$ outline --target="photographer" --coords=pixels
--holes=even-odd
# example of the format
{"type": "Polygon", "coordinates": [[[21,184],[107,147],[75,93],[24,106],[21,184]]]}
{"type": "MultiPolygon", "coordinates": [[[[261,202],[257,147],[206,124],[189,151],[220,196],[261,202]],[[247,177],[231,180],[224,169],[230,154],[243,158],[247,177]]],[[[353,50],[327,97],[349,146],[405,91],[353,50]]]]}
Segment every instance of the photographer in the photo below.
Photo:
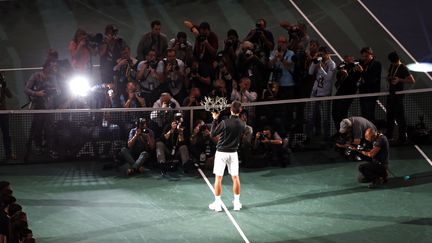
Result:
{"type": "Polygon", "coordinates": [[[210,93],[212,89],[211,84],[211,79],[212,71],[210,67],[206,65],[202,65],[197,59],[193,59],[191,67],[186,69],[186,82],[187,86],[192,88],[196,87],[200,89],[202,96],[206,96],[210,93]]]}
{"type": "MultiPolygon", "coordinates": [[[[362,77],[359,88],[359,94],[371,93],[375,93],[380,92],[382,67],[381,63],[375,59],[374,53],[370,47],[363,47],[360,52],[362,56],[360,63],[362,70],[362,77]]],[[[375,123],[375,110],[377,97],[364,97],[360,98],[361,116],[375,123]]]]}
{"type": "Polygon", "coordinates": [[[145,60],[138,63],[137,68],[137,74],[136,78],[139,84],[140,89],[143,91],[144,97],[148,104],[152,104],[158,99],[160,94],[159,90],[160,84],[158,76],[156,69],[157,69],[158,61],[156,55],[156,50],[150,50],[147,55],[145,60]]]}
{"type": "Polygon", "coordinates": [[[176,58],[176,50],[172,49],[167,49],[167,57],[160,61],[159,62],[156,70],[159,76],[159,80],[163,86],[163,90],[169,92],[178,100],[183,100],[185,96],[185,91],[183,86],[183,82],[185,77],[184,64],[182,60],[176,58]]]}
{"type": "Polygon", "coordinates": [[[168,110],[164,110],[152,111],[150,115],[152,121],[157,125],[154,130],[156,134],[156,136],[160,135],[161,131],[159,130],[161,129],[167,125],[172,119],[174,114],[174,113],[173,109],[181,107],[177,100],[171,97],[172,96],[168,93],[162,93],[157,101],[153,104],[153,108],[171,108],[168,110]]]}
{"type": "Polygon", "coordinates": [[[307,28],[305,24],[303,23],[292,24],[287,21],[284,21],[280,23],[281,27],[288,31],[289,38],[288,43],[288,47],[293,50],[300,44],[303,48],[304,51],[307,47],[309,43],[310,39],[309,35],[307,33],[307,28]]]}
{"type": "Polygon", "coordinates": [[[403,102],[404,98],[404,95],[396,95],[395,92],[404,90],[404,84],[415,84],[415,79],[410,73],[408,69],[401,61],[399,55],[395,52],[391,52],[388,56],[388,58],[391,63],[389,69],[387,80],[389,84],[389,90],[390,94],[387,98],[387,127],[386,136],[391,140],[393,140],[393,132],[396,119],[399,129],[399,137],[395,144],[403,144],[407,142],[407,129],[405,117],[404,106],[403,102]]]}
{"type": "Polygon", "coordinates": [[[277,132],[273,132],[271,127],[265,125],[261,132],[257,132],[253,144],[253,149],[254,153],[258,155],[262,155],[266,161],[271,161],[271,164],[278,164],[282,167],[286,167],[289,162],[289,157],[290,151],[283,146],[283,141],[277,132]]]}
{"type": "Polygon", "coordinates": [[[136,82],[131,81],[127,83],[127,88],[128,98],[124,104],[123,107],[126,108],[135,108],[146,107],[146,104],[143,92],[140,91],[137,86],[138,86],[136,82]]]}
{"type": "MultiPolygon", "coordinates": [[[[236,63],[238,56],[241,51],[241,45],[237,31],[233,29],[229,29],[227,33],[227,37],[224,41],[224,50],[220,53],[222,53],[222,59],[227,70],[231,75],[235,75],[236,63]]],[[[219,55],[218,57],[218,63],[220,60],[219,55]]]]}
{"type": "Polygon", "coordinates": [[[150,157],[150,155],[155,148],[155,141],[154,134],[152,130],[148,128],[148,121],[144,118],[139,118],[136,123],[136,127],[131,129],[129,133],[128,146],[127,148],[122,148],[120,153],[124,160],[125,159],[128,164],[127,175],[131,175],[136,172],[143,173],[144,169],[143,165],[150,157]]]}
{"type": "MultiPolygon", "coordinates": [[[[373,145],[371,149],[367,151],[357,151],[370,159],[370,161],[359,165],[358,169],[360,173],[357,180],[361,183],[370,183],[368,187],[370,188],[374,188],[378,186],[387,183],[388,172],[387,174],[389,154],[389,143],[386,136],[382,134],[371,128],[368,128],[365,133],[365,137],[366,141],[373,145]]],[[[357,148],[352,148],[355,150],[357,148]]]]}
{"type": "Polygon", "coordinates": [[[184,127],[182,126],[183,120],[181,113],[176,113],[174,118],[169,125],[165,128],[160,140],[156,144],[157,160],[160,166],[162,176],[165,175],[169,167],[175,167],[174,160],[178,157],[180,157],[180,160],[183,166],[184,171],[187,172],[191,164],[189,153],[188,149],[185,143],[184,127]]]}
{"type": "MultiPolygon", "coordinates": [[[[14,153],[12,153],[12,147],[10,134],[9,127],[9,115],[7,114],[0,114],[0,126],[3,136],[3,143],[5,154],[5,159],[8,160],[12,159],[12,160],[16,159],[16,157],[14,153]]],[[[7,97],[9,99],[13,98],[13,94],[12,93],[7,86],[7,84],[3,72],[0,72],[0,110],[7,110],[6,101],[7,97]]]]}
{"type": "MultiPolygon", "coordinates": [[[[54,102],[54,98],[59,94],[56,77],[57,69],[57,60],[52,58],[47,58],[43,66],[42,70],[31,75],[31,76],[27,82],[24,90],[25,94],[29,96],[31,101],[30,109],[40,110],[45,109],[55,109],[54,102]]],[[[37,151],[42,153],[42,147],[50,138],[49,134],[51,132],[51,125],[53,121],[53,117],[51,114],[41,113],[33,114],[33,119],[31,127],[30,138],[35,143],[37,151]]]]}
{"type": "Polygon", "coordinates": [[[100,66],[101,78],[103,83],[112,83],[114,74],[113,68],[116,64],[116,60],[120,58],[122,49],[126,44],[124,40],[118,37],[118,33],[119,31],[116,25],[110,24],[105,27],[105,33],[103,41],[99,46],[100,66]]]}
{"type": "Polygon", "coordinates": [[[192,22],[188,21],[184,21],[184,25],[191,31],[196,38],[194,48],[194,56],[201,62],[211,66],[216,59],[216,56],[218,48],[218,38],[215,32],[211,31],[209,23],[203,22],[198,26],[200,27],[195,26],[192,22]]]}
{"type": "Polygon", "coordinates": [[[168,46],[168,42],[167,38],[165,34],[161,33],[161,22],[158,20],[155,20],[150,23],[151,31],[144,34],[141,39],[138,45],[137,50],[137,59],[141,61],[142,60],[144,60],[144,58],[151,49],[156,50],[156,54],[158,58],[162,58],[164,56],[168,46]]]}
{"type": "Polygon", "coordinates": [[[96,35],[89,35],[84,29],[78,28],[75,33],[74,37],[70,42],[68,47],[71,57],[71,63],[73,67],[76,71],[83,72],[88,72],[91,68],[91,56],[97,54],[97,46],[91,45],[90,41],[94,41],[97,43],[102,41],[102,36],[96,35]],[[99,37],[101,38],[99,41],[99,37]]]}
{"type": "Polygon", "coordinates": [[[114,78],[114,82],[116,89],[117,98],[120,99],[120,103],[124,103],[128,99],[127,86],[126,88],[128,82],[132,82],[136,80],[136,71],[138,60],[131,56],[130,47],[128,46],[124,46],[121,52],[121,57],[116,60],[116,65],[112,68],[115,74],[114,78]]]}
{"type": "MultiPolygon", "coordinates": [[[[362,72],[362,68],[359,63],[359,62],[355,60],[353,56],[349,55],[346,55],[343,62],[339,64],[337,68],[336,81],[335,86],[337,90],[335,96],[348,95],[352,95],[357,93],[358,87],[360,80],[362,72]]],[[[348,116],[348,112],[351,105],[353,101],[352,97],[351,99],[342,99],[334,100],[332,105],[332,115],[336,130],[339,130],[339,125],[342,120],[348,116]]]]}
{"type": "MultiPolygon", "coordinates": [[[[242,42],[242,52],[238,55],[237,66],[238,78],[248,77],[251,81],[252,90],[256,91],[257,93],[261,93],[266,87],[267,82],[268,78],[268,67],[267,65],[268,59],[264,60],[260,59],[256,54],[256,50],[254,48],[254,44],[248,41],[242,42]]],[[[237,85],[236,82],[231,82],[233,83],[233,87],[237,85]]]]}
{"type": "MultiPolygon", "coordinates": [[[[355,156],[355,154],[351,154],[352,150],[351,148],[359,146],[363,148],[370,146],[365,139],[365,133],[368,128],[378,131],[376,127],[373,123],[366,119],[362,117],[349,117],[344,119],[340,122],[339,129],[339,137],[336,142],[336,147],[341,148],[340,152],[344,153],[346,155],[355,156]]],[[[358,158],[355,159],[359,160],[358,158]]]]}
{"type": "Polygon", "coordinates": [[[254,44],[256,48],[256,52],[259,59],[266,63],[269,58],[270,54],[270,53],[274,48],[275,44],[274,43],[274,38],[272,32],[266,29],[266,21],[263,19],[258,19],[255,24],[255,28],[250,31],[245,38],[244,41],[248,41],[254,44]]]}
{"type": "Polygon", "coordinates": [[[213,74],[215,80],[223,80],[229,94],[232,92],[232,86],[234,82],[237,82],[236,75],[237,77],[235,66],[235,61],[236,60],[232,61],[228,54],[224,51],[218,53],[217,60],[214,64],[214,76],[213,74]]]}
{"type": "MultiPolygon", "coordinates": [[[[309,68],[309,75],[314,75],[315,77],[314,85],[311,93],[311,97],[320,97],[331,96],[332,90],[332,86],[334,79],[336,66],[335,62],[331,59],[330,55],[330,51],[327,47],[321,46],[313,59],[313,60],[309,68]]],[[[309,115],[308,132],[308,136],[311,137],[315,127],[315,134],[317,135],[321,134],[321,121],[323,125],[324,135],[324,139],[329,141],[330,137],[330,105],[329,101],[317,101],[313,103],[312,111],[309,115]]]]}
{"type": "Polygon", "coordinates": [[[196,120],[194,128],[190,140],[190,150],[191,154],[196,160],[200,162],[200,164],[204,164],[206,168],[212,168],[214,160],[214,156],[216,149],[216,143],[217,143],[216,139],[210,136],[210,130],[208,126],[201,120],[196,120]]]}
{"type": "Polygon", "coordinates": [[[193,55],[193,45],[187,40],[187,36],[185,32],[178,32],[176,38],[171,39],[168,44],[168,48],[176,50],[176,57],[181,60],[187,65],[185,66],[190,66],[192,61],[193,55]]]}

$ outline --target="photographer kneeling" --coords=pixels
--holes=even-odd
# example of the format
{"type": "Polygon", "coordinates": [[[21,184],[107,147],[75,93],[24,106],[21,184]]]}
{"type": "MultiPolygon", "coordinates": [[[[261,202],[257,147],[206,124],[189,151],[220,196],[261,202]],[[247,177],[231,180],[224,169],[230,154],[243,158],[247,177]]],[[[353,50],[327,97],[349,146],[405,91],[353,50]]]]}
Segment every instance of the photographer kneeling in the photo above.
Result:
{"type": "Polygon", "coordinates": [[[210,129],[202,120],[198,120],[195,125],[193,132],[190,139],[190,151],[192,156],[207,168],[212,168],[214,161],[214,156],[216,149],[216,143],[215,138],[210,137],[210,129]]]}
{"type": "MultiPolygon", "coordinates": [[[[365,139],[373,145],[372,149],[367,151],[357,151],[370,159],[370,161],[359,165],[358,169],[360,173],[357,180],[361,183],[370,183],[368,188],[374,188],[382,184],[386,184],[388,175],[387,173],[389,153],[389,145],[387,137],[381,133],[379,133],[375,130],[371,128],[368,128],[365,133],[365,139]]],[[[352,148],[355,150],[357,148],[352,148]]]]}
{"type": "Polygon", "coordinates": [[[140,118],[136,123],[136,127],[131,129],[129,135],[128,144],[128,148],[122,148],[120,154],[127,163],[128,164],[127,175],[131,175],[136,172],[143,173],[144,169],[143,165],[150,156],[151,151],[153,151],[155,147],[155,143],[154,134],[152,130],[148,128],[148,121],[144,118],[140,118]]]}
{"type": "Polygon", "coordinates": [[[289,162],[289,156],[290,152],[287,148],[283,146],[283,141],[277,132],[272,132],[272,129],[270,127],[266,126],[261,132],[257,132],[255,139],[253,143],[253,149],[255,154],[259,154],[264,155],[264,161],[270,161],[271,165],[277,164],[282,167],[286,167],[289,162]]]}
{"type": "Polygon", "coordinates": [[[165,175],[167,170],[171,167],[171,168],[175,168],[176,166],[174,163],[175,159],[179,156],[185,172],[187,172],[187,170],[191,165],[191,163],[188,149],[185,143],[184,128],[182,125],[183,119],[181,113],[176,113],[173,121],[165,128],[160,141],[156,142],[156,146],[157,160],[160,165],[161,174],[165,175]]]}

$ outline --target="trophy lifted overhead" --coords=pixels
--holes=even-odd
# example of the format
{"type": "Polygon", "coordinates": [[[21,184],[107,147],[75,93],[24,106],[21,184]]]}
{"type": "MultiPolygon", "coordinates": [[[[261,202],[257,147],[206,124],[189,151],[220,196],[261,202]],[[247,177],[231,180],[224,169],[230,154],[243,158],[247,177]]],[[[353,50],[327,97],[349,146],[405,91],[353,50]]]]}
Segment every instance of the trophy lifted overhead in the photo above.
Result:
{"type": "Polygon", "coordinates": [[[224,110],[228,107],[228,102],[226,97],[219,97],[217,96],[213,98],[212,97],[208,97],[206,96],[201,104],[202,105],[204,106],[206,111],[213,112],[218,112],[218,113],[224,110]]]}

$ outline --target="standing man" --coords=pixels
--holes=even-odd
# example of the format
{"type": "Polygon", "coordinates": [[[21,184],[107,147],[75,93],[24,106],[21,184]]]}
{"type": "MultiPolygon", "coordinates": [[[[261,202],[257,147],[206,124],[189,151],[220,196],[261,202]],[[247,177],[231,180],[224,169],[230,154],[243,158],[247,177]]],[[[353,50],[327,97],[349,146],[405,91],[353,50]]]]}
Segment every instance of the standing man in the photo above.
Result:
{"type": "MultiPolygon", "coordinates": [[[[371,93],[375,93],[380,92],[382,67],[380,62],[376,60],[373,52],[370,47],[363,47],[360,52],[362,57],[360,63],[362,78],[359,87],[359,94],[371,93]]],[[[371,97],[364,97],[360,98],[360,104],[362,117],[367,119],[372,122],[375,122],[375,111],[377,96],[371,97]]]]}
{"type": "Polygon", "coordinates": [[[158,20],[154,20],[153,22],[152,20],[150,27],[151,27],[151,31],[143,35],[138,45],[137,50],[137,59],[141,61],[145,58],[149,51],[153,49],[156,50],[157,57],[160,59],[164,56],[166,51],[168,47],[168,40],[165,34],[161,33],[161,22],[158,20]]]}
{"type": "Polygon", "coordinates": [[[221,190],[222,192],[222,180],[226,165],[233,181],[233,187],[234,199],[233,204],[236,211],[240,210],[243,206],[240,202],[240,190],[239,167],[238,155],[237,152],[243,132],[245,131],[246,123],[239,118],[239,115],[241,111],[241,103],[237,101],[233,101],[230,109],[231,115],[228,119],[224,120],[219,123],[218,120],[220,113],[218,112],[212,112],[213,120],[214,118],[211,128],[211,136],[214,137],[220,135],[219,140],[217,146],[216,145],[217,150],[215,155],[214,168],[213,172],[215,175],[214,192],[215,190],[215,201],[209,205],[209,208],[218,212],[222,211],[221,190]]]}

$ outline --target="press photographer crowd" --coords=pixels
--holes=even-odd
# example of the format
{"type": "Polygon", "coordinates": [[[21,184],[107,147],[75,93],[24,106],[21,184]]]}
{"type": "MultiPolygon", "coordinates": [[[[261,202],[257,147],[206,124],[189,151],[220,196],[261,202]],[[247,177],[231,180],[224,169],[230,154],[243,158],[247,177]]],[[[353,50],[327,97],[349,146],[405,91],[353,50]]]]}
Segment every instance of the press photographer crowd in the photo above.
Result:
{"type": "MultiPolygon", "coordinates": [[[[387,98],[386,126],[377,130],[375,112],[377,96],[360,98],[361,113],[356,117],[349,117],[349,109],[354,99],[342,99],[330,101],[315,101],[311,109],[306,109],[306,103],[293,103],[271,106],[246,106],[239,117],[249,124],[242,138],[239,152],[243,167],[276,165],[283,167],[289,165],[292,145],[290,134],[304,134],[304,141],[318,136],[330,144],[337,137],[337,145],[343,153],[369,159],[370,163],[360,166],[361,182],[370,182],[373,186],[387,181],[388,143],[407,143],[407,128],[404,112],[404,96],[394,93],[404,89],[405,84],[414,84],[415,80],[396,52],[388,53],[390,63],[387,80],[382,80],[382,66],[370,47],[363,47],[358,53],[345,55],[343,62],[336,64],[329,48],[310,38],[305,24],[284,22],[279,25],[288,32],[275,38],[264,19],[259,19],[244,38],[240,38],[236,29],[230,29],[223,36],[223,46],[219,46],[219,35],[213,31],[209,23],[203,22],[198,25],[184,20],[184,31],[180,31],[170,40],[162,31],[162,23],[157,20],[151,22],[149,32],[144,34],[136,48],[131,48],[121,36],[118,27],[112,24],[107,25],[103,33],[92,34],[80,28],[76,32],[69,44],[70,59],[61,60],[55,50],[49,49],[42,71],[34,73],[26,83],[24,92],[30,97],[27,109],[116,108],[122,109],[147,107],[162,108],[151,112],[124,112],[117,114],[123,118],[116,120],[111,113],[96,113],[94,120],[106,127],[112,123],[127,131],[120,134],[120,140],[128,140],[122,148],[118,148],[114,154],[116,166],[122,168],[127,175],[146,172],[146,167],[156,166],[164,176],[169,171],[181,167],[188,174],[196,163],[211,168],[217,139],[210,136],[211,114],[201,110],[194,111],[194,120],[189,122],[189,111],[177,111],[181,107],[200,106],[205,97],[223,97],[229,102],[236,101],[246,104],[255,102],[331,96],[335,86],[337,96],[380,92],[381,82],[386,82],[391,93],[387,98]],[[89,82],[86,78],[92,76],[94,58],[99,58],[100,79],[89,82]],[[393,133],[395,120],[398,125],[398,138],[393,133]],[[330,125],[335,123],[336,135],[330,133],[330,125]],[[190,31],[194,38],[190,41],[185,31],[190,31]],[[186,124],[193,122],[192,131],[186,124]]],[[[49,152],[50,158],[60,158],[59,151],[55,149],[56,141],[64,139],[53,138],[52,126],[58,126],[60,121],[51,114],[40,113],[33,116],[28,148],[40,155],[49,152]]],[[[1,123],[6,159],[14,159],[9,132],[8,115],[1,114],[1,123]]],[[[0,103],[2,109],[6,109],[5,102],[11,95],[2,78],[0,103]]],[[[228,111],[222,113],[219,119],[230,115],[228,111]]]]}

